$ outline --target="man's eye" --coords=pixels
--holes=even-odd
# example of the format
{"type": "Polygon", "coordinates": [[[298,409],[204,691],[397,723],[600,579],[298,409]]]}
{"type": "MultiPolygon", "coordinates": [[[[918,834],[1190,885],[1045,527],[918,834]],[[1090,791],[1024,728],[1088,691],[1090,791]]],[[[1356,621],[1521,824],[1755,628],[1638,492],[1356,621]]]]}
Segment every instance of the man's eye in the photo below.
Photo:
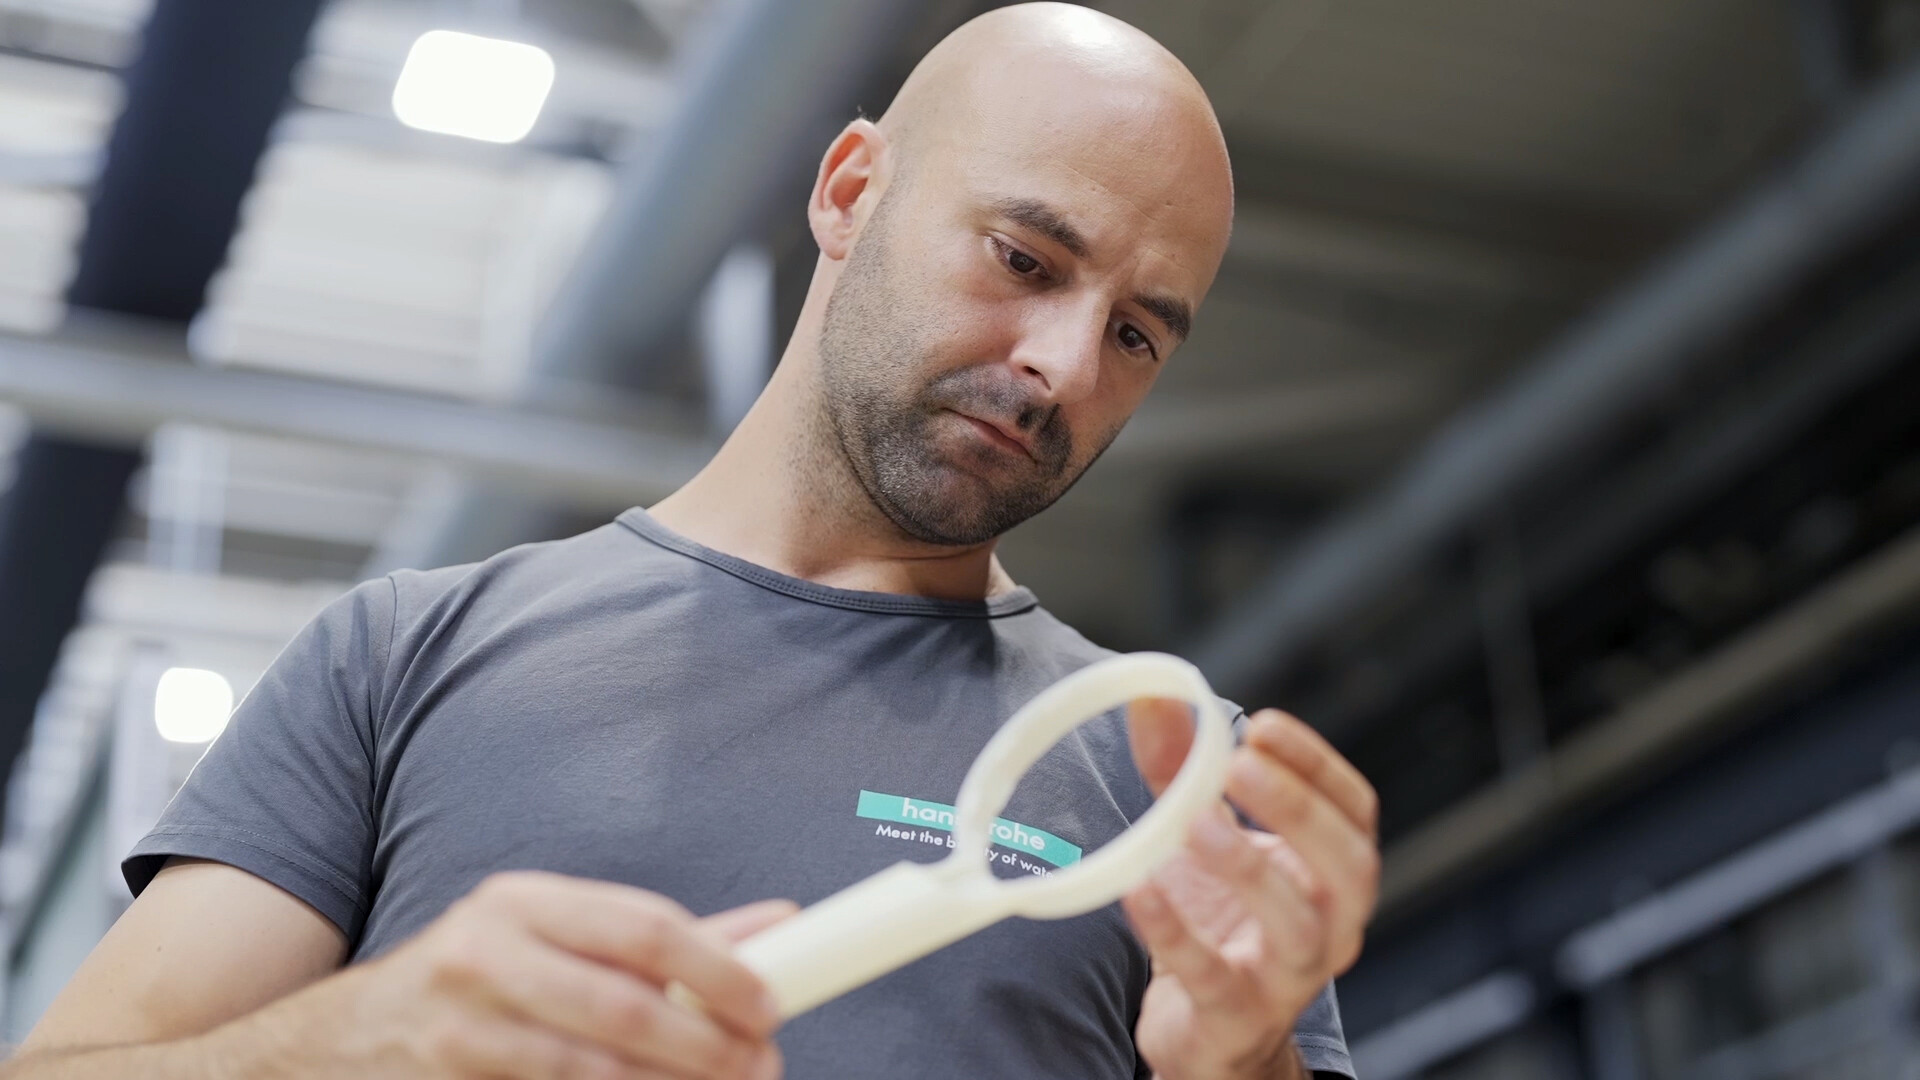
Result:
{"type": "Polygon", "coordinates": [[[1140,330],[1129,324],[1123,324],[1119,329],[1117,336],[1119,343],[1128,350],[1151,349],[1151,341],[1140,330]]]}
{"type": "Polygon", "coordinates": [[[988,235],[987,239],[990,246],[1006,266],[1020,277],[1046,277],[1045,269],[1038,260],[997,237],[988,235]]]}

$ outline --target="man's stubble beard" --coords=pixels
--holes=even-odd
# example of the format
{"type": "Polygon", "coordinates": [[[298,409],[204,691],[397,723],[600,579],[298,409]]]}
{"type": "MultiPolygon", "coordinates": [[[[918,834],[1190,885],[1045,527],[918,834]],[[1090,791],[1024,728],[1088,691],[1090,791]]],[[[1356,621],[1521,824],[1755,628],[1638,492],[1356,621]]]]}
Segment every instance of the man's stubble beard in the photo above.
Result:
{"type": "MultiPolygon", "coordinates": [[[[903,186],[897,183],[882,198],[851,254],[824,313],[819,346],[818,407],[812,441],[838,458],[845,474],[815,479],[841,489],[849,476],[863,498],[908,538],[945,546],[972,546],[993,539],[1052,504],[1084,474],[1085,467],[1073,472],[1073,436],[1053,407],[1040,405],[1004,375],[985,365],[955,369],[922,384],[929,349],[908,328],[934,326],[935,319],[916,310],[886,259],[889,215],[903,186]],[[1023,477],[998,483],[962,469],[937,453],[931,424],[945,408],[1015,423],[1033,444],[1034,468],[1023,477]]],[[[1095,460],[1118,433],[1118,426],[1101,439],[1095,460]]]]}

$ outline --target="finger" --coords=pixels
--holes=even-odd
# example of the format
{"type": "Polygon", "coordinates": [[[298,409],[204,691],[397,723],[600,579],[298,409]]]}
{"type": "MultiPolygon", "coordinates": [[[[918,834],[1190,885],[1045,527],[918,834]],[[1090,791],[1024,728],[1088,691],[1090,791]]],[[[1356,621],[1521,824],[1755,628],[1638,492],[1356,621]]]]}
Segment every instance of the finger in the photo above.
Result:
{"type": "Polygon", "coordinates": [[[1197,936],[1159,886],[1150,881],[1125,895],[1121,905],[1154,963],[1156,976],[1163,973],[1176,977],[1200,1010],[1238,1012],[1252,1003],[1254,986],[1246,974],[1229,964],[1216,949],[1197,936]]]}
{"type": "Polygon", "coordinates": [[[1136,766],[1152,794],[1157,798],[1171,782],[1183,763],[1194,736],[1192,707],[1179,699],[1143,698],[1130,702],[1127,712],[1127,725],[1129,740],[1136,766]]]}
{"type": "Polygon", "coordinates": [[[764,900],[710,915],[699,920],[699,926],[712,937],[729,945],[745,939],[795,914],[800,908],[791,900],[764,900]]]}
{"type": "Polygon", "coordinates": [[[1358,770],[1309,725],[1279,710],[1268,709],[1256,714],[1248,725],[1246,741],[1274,755],[1324,793],[1350,819],[1371,835],[1378,835],[1378,797],[1373,787],[1358,770]]]}
{"type": "Polygon", "coordinates": [[[740,1033],[765,1038],[780,1021],[777,1003],[756,975],[733,956],[726,944],[701,931],[690,914],[664,897],[622,885],[543,874],[515,874],[494,890],[520,923],[538,937],[562,949],[638,975],[662,987],[677,980],[696,994],[715,1017],[740,1033]]]}
{"type": "Polygon", "coordinates": [[[1298,885],[1307,901],[1317,909],[1363,925],[1371,912],[1377,888],[1378,854],[1373,839],[1343,813],[1323,793],[1291,769],[1258,750],[1244,748],[1236,753],[1229,769],[1227,795],[1252,821],[1285,839],[1306,869],[1305,879],[1298,885]]]}
{"type": "Polygon", "coordinates": [[[671,1074],[620,1059],[611,1053],[505,1017],[491,1017],[448,1028],[435,1037],[443,1044],[434,1055],[465,1074],[526,1080],[557,1080],[561,1078],[584,1080],[671,1080],[671,1074]]]}
{"type": "Polygon", "coordinates": [[[726,1031],[707,1015],[669,1003],[658,988],[631,975],[566,953],[527,934],[504,932],[486,960],[488,989],[499,1003],[518,1016],[559,1034],[614,1052],[633,1061],[685,1075],[705,1077],[746,1077],[763,1051],[763,1044],[726,1031]]]}
{"type": "Polygon", "coordinates": [[[1256,979],[1276,991],[1287,989],[1279,984],[1291,970],[1319,971],[1328,947],[1329,917],[1308,900],[1312,872],[1303,866],[1280,838],[1266,834],[1254,835],[1228,822],[1205,816],[1190,828],[1188,849],[1196,867],[1226,886],[1258,923],[1265,946],[1255,960],[1256,979]]]}

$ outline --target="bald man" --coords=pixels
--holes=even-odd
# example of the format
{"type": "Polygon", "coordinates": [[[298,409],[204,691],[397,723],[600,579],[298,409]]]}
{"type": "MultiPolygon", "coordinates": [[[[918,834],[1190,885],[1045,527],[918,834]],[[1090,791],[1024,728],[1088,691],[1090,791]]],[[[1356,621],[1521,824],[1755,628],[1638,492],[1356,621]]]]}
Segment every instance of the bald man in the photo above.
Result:
{"type": "MultiPolygon", "coordinates": [[[[1350,766],[1297,719],[1269,710],[1245,723],[1227,793],[1253,831],[1223,811],[1198,823],[1177,861],[1119,905],[1053,923],[1010,919],[779,1027],[773,1005],[728,944],[897,860],[945,856],[940,814],[990,733],[1039,689],[1106,654],[1048,615],[995,561],[995,539],[1063,494],[1112,440],[1186,337],[1226,246],[1233,204],[1227,154],[1204,93],[1174,57],[1131,27],[1078,7],[1027,4],[979,17],[931,51],[878,123],[855,120],[826,149],[806,213],[821,254],[799,323],[767,390],[709,466],[673,496],[571,540],[518,547],[477,565],[395,574],[358,587],[309,624],[264,676],[154,829],[124,863],[136,899],[35,1029],[5,1077],[343,1076],[820,1078],[1275,1077],[1350,1070],[1329,983],[1355,959],[1375,895],[1374,793],[1350,766]],[[709,1003],[694,1011],[664,994],[677,979],[709,1003]]],[[[1003,812],[1011,826],[992,863],[1003,876],[1060,872],[1128,827],[1177,768],[1192,733],[1182,709],[1143,703],[1084,725],[1040,761],[1003,812]]]]}

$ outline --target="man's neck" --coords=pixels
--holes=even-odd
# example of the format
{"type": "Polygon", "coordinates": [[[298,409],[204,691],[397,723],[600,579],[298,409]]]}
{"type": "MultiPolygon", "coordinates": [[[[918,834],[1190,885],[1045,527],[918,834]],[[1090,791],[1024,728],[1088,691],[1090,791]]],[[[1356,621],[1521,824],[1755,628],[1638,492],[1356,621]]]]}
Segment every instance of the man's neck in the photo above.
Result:
{"type": "Polygon", "coordinates": [[[660,524],[706,546],[790,576],[840,588],[952,599],[980,600],[1016,587],[994,557],[994,542],[964,547],[930,544],[910,538],[884,516],[855,481],[843,456],[805,412],[808,387],[782,384],[782,380],[799,381],[806,373],[784,359],[769,389],[705,468],[692,480],[648,511],[660,524]]]}

